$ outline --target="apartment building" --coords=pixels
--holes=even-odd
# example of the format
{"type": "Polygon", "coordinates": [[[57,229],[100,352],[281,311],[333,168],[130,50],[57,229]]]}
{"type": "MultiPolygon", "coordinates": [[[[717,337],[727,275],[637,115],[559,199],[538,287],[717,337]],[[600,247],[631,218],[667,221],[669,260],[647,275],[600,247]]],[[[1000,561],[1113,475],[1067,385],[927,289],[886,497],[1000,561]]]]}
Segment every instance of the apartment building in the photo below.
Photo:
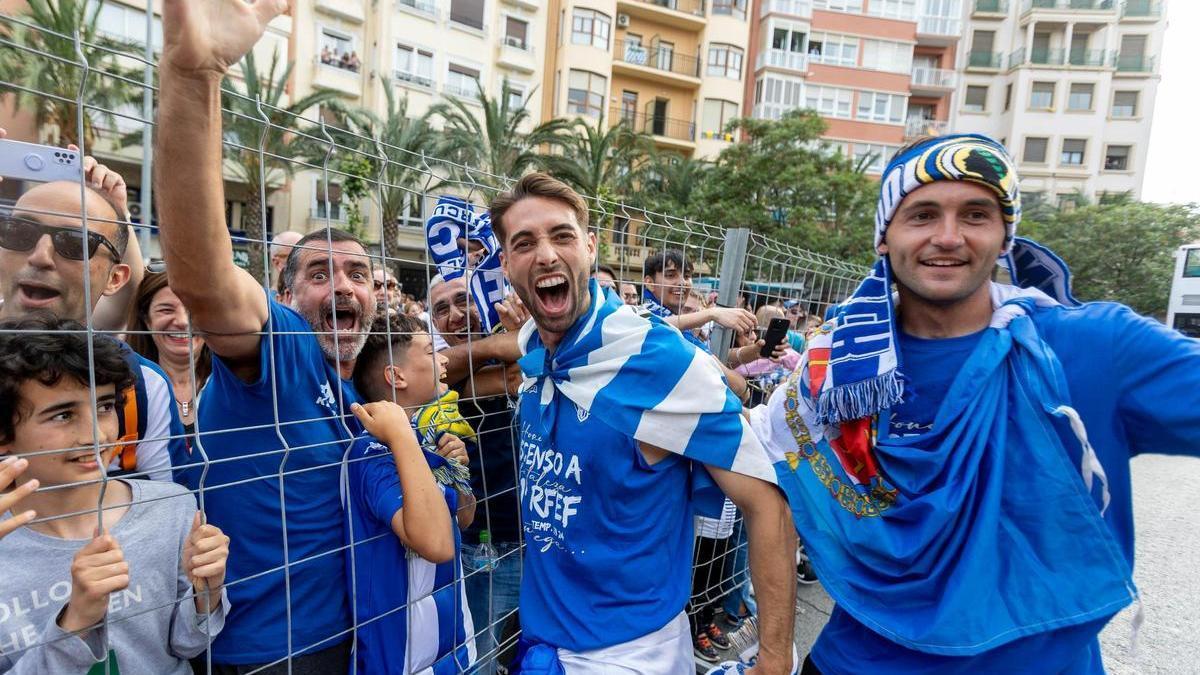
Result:
{"type": "Polygon", "coordinates": [[[658,148],[694,157],[712,157],[735,138],[722,132],[728,121],[741,115],[750,25],[748,9],[751,0],[550,0],[542,119],[580,117],[603,121],[608,127],[623,121],[636,130],[650,134],[658,148]]]}
{"type": "Polygon", "coordinates": [[[1162,2],[1149,0],[971,0],[967,13],[969,47],[961,55],[962,84],[952,124],[955,131],[986,133],[1004,142],[1018,161],[1025,204],[1045,199],[1062,206],[1075,201],[1080,193],[1093,200],[1115,193],[1141,194],[1159,71],[1158,59],[1166,24],[1162,2]]]}
{"type": "Polygon", "coordinates": [[[880,174],[891,154],[908,139],[921,134],[944,132],[950,124],[958,78],[955,68],[963,28],[961,0],[759,0],[751,36],[751,60],[755,73],[745,81],[746,114],[762,119],[777,119],[785,112],[798,108],[814,108],[828,123],[825,138],[832,146],[863,164],[869,173],[880,174]]]}

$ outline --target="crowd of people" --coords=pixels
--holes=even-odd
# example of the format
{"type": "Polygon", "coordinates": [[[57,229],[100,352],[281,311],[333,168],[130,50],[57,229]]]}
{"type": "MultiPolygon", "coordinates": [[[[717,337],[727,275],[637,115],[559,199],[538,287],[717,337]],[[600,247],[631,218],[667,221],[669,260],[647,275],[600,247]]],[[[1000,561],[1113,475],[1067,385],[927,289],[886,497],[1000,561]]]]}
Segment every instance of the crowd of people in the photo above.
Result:
{"type": "Polygon", "coordinates": [[[361,62],[355,50],[338,50],[327,45],[322,48],[320,55],[321,63],[358,73],[361,67],[361,62]]]}
{"type": "Polygon", "coordinates": [[[733,631],[753,617],[759,643],[753,673],[950,672],[985,671],[1103,672],[1096,635],[1115,613],[1138,598],[1133,582],[1129,457],[1139,452],[1200,453],[1200,344],[1114,303],[1075,303],[1060,260],[1016,237],[1020,214],[1017,178],[1004,147],[982,136],[921,138],[897,153],[883,176],[876,228],[877,264],[851,297],[815,305],[786,295],[747,293],[731,308],[695,284],[694,260],[666,245],[633,274],[600,265],[585,198],[552,176],[533,172],[493,198],[483,214],[452,200],[438,216],[463,220],[418,300],[356,236],[333,228],[275,236],[267,284],[235,265],[224,213],[219,75],[253,46],[284,3],[166,0],[155,157],[162,260],[141,264],[119,175],[87,157],[81,184],[55,181],[26,189],[0,226],[0,672],[245,673],[691,673],[697,659],[716,664],[733,631]],[[818,580],[837,605],[811,652],[802,658],[793,645],[795,585],[818,580]]]}

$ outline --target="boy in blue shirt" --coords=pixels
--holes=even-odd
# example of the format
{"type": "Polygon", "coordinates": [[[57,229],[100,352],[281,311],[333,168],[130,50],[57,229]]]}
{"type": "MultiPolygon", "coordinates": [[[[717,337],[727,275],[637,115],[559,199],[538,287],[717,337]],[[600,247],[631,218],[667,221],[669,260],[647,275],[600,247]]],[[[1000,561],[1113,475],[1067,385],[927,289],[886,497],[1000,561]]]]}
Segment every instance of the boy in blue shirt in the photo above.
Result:
{"type": "Polygon", "coordinates": [[[475,661],[472,621],[462,581],[459,528],[470,526],[476,505],[470,489],[465,442],[456,433],[473,437],[469,427],[443,399],[446,356],[434,354],[432,340],[420,321],[402,314],[377,320],[356,364],[355,385],[369,403],[351,408],[366,430],[356,439],[343,463],[343,497],[348,520],[346,570],[357,624],[356,664],[358,673],[459,673],[475,661]],[[437,412],[440,424],[415,424],[431,417],[437,412]]]}

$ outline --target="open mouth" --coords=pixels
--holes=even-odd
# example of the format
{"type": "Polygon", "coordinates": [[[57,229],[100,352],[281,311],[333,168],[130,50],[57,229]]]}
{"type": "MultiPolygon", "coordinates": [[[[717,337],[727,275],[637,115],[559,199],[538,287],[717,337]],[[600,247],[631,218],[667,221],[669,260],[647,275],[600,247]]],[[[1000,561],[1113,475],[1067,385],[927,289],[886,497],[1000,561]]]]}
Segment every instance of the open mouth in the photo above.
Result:
{"type": "Polygon", "coordinates": [[[56,289],[49,286],[26,282],[18,284],[18,290],[22,300],[29,304],[43,304],[51,302],[57,299],[61,296],[60,292],[56,289]]]}
{"type": "Polygon", "coordinates": [[[340,307],[335,309],[330,309],[325,315],[323,319],[323,326],[326,331],[337,331],[344,332],[356,330],[358,325],[359,313],[354,309],[350,307],[340,307]]]}
{"type": "Polygon", "coordinates": [[[566,276],[561,273],[552,273],[538,278],[535,282],[535,292],[540,305],[548,315],[558,315],[567,311],[570,305],[570,285],[566,276]]]}
{"type": "Polygon", "coordinates": [[[98,466],[94,452],[89,451],[89,452],[79,454],[68,458],[66,463],[77,465],[87,469],[97,468],[98,466]]]}
{"type": "Polygon", "coordinates": [[[950,268],[967,266],[968,262],[955,259],[944,259],[941,258],[937,259],[922,260],[920,264],[927,267],[942,268],[950,268]]]}

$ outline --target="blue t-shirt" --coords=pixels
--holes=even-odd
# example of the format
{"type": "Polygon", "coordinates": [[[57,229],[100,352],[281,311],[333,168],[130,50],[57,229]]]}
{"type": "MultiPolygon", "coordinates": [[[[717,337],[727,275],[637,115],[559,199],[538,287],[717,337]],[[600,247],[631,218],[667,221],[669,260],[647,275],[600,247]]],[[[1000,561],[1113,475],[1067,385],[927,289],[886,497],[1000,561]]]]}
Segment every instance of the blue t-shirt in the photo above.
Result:
{"type": "Polygon", "coordinates": [[[601,419],[563,401],[553,430],[541,428],[537,386],[522,393],[520,404],[520,447],[519,486],[525,549],[519,611],[523,634],[531,640],[577,651],[607,647],[640,637],[664,626],[684,608],[689,596],[693,538],[692,507],[689,491],[690,461],[673,454],[650,466],[631,437],[619,433],[601,419]]]}
{"type": "MultiPolygon", "coordinates": [[[[1200,455],[1200,343],[1116,303],[1090,303],[1078,308],[1039,308],[1032,315],[1040,335],[1062,363],[1072,403],[1086,425],[1088,436],[1107,475],[1111,502],[1103,517],[1132,567],[1133,559],[1133,521],[1129,457],[1142,452],[1200,455]]],[[[1032,666],[1037,672],[1088,675],[1104,673],[1097,636],[1107,619],[1020,639],[974,657],[937,656],[906,649],[876,634],[836,607],[812,650],[814,664],[824,673],[865,672],[963,674],[987,672],[1028,672],[1032,666]]],[[[891,411],[890,429],[904,431],[926,425],[981,334],[946,340],[925,340],[900,335],[901,371],[906,377],[906,399],[891,411]]]]}
{"type": "Polygon", "coordinates": [[[188,488],[197,489],[203,476],[203,506],[209,519],[231,538],[226,582],[231,606],[224,629],[213,642],[213,662],[232,664],[258,664],[286,657],[289,649],[286,581],[290,580],[291,652],[297,654],[328,648],[349,638],[341,633],[351,625],[345,584],[330,582],[342,578],[343,520],[338,488],[341,458],[360,427],[348,409],[358,398],[351,384],[327,361],[309,324],[296,312],[272,300],[268,302],[270,315],[259,350],[259,376],[253,383],[243,383],[215,353],[212,373],[202,393],[198,416],[198,445],[192,456],[208,458],[206,477],[198,466],[179,477],[188,488]],[[283,502],[286,506],[287,566],[285,571],[283,502]],[[280,471],[286,473],[281,490],[280,471]]]}
{"type": "MultiPolygon", "coordinates": [[[[471,666],[470,643],[474,631],[462,581],[460,546],[461,542],[457,524],[451,520],[455,541],[454,560],[437,565],[417,556],[410,556],[390,526],[393,517],[403,506],[403,494],[391,450],[365,432],[356,439],[344,464],[347,513],[345,580],[348,589],[355,579],[355,614],[358,624],[356,652],[358,672],[403,675],[431,668],[433,675],[448,675],[462,672],[471,666]]],[[[458,511],[458,493],[449,486],[440,486],[452,519],[458,511]]],[[[447,464],[443,458],[426,450],[425,457],[432,469],[447,464]]]]}

